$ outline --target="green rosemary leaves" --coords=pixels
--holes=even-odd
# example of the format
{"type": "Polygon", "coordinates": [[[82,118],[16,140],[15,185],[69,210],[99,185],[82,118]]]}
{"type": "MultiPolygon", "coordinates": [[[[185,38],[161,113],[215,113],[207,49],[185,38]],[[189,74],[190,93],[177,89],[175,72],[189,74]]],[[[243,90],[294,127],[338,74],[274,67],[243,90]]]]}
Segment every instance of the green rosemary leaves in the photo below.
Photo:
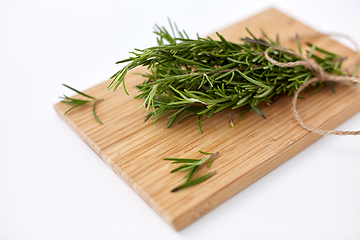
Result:
{"type": "Polygon", "coordinates": [[[171,192],[174,192],[179,190],[182,189],[195,185],[204,181],[211,177],[215,174],[216,174],[216,171],[214,171],[209,173],[208,173],[201,176],[190,181],[187,181],[183,184],[171,190],[171,192]]]}
{"type": "Polygon", "coordinates": [[[172,170],[171,173],[179,171],[188,171],[188,172],[184,178],[186,179],[184,184],[181,185],[170,191],[174,192],[181,189],[195,185],[202,182],[206,180],[215,174],[217,172],[211,172],[199,177],[192,180],[191,179],[191,178],[197,169],[203,164],[207,162],[207,168],[209,168],[212,161],[219,153],[217,152],[213,153],[209,153],[205,152],[199,150],[199,152],[209,156],[199,159],[175,158],[163,158],[163,160],[166,160],[173,161],[172,164],[183,163],[185,163],[184,164],[172,170]]]}
{"type": "MultiPolygon", "coordinates": [[[[175,24],[176,34],[171,35],[164,27],[156,27],[154,32],[157,36],[158,46],[151,47],[143,50],[136,49],[132,52],[133,56],[116,63],[129,63],[111,77],[112,81],[107,88],[115,91],[122,82],[126,93],[124,78],[128,71],[138,66],[148,66],[149,72],[142,75],[146,78],[143,83],[137,86],[139,93],[135,98],[144,99],[143,107],[148,111],[145,121],[152,119],[154,124],[159,118],[165,116],[169,119],[166,127],[170,127],[178,118],[179,122],[189,117],[196,115],[200,133],[200,116],[204,115],[210,117],[224,109],[229,108],[235,109],[245,107],[255,112],[265,119],[265,117],[257,106],[261,102],[271,103],[281,94],[287,94],[292,95],[301,84],[313,77],[313,73],[303,66],[287,67],[278,67],[265,60],[264,51],[271,46],[279,46],[278,39],[275,43],[263,33],[264,39],[255,38],[253,34],[249,31],[251,38],[244,38],[240,44],[227,41],[223,36],[217,33],[219,40],[215,40],[209,37],[204,38],[190,39],[185,32],[178,31],[175,24]]],[[[334,74],[343,75],[340,69],[343,58],[319,48],[314,45],[309,44],[311,49],[307,52],[307,57],[312,59],[327,72],[334,74]]],[[[284,63],[300,60],[298,57],[274,48],[270,54],[271,58],[284,63]]],[[[326,83],[316,83],[321,88],[326,83]]],[[[299,52],[302,52],[299,44],[299,52]]]]}
{"type": "Polygon", "coordinates": [[[101,99],[97,99],[84,93],[77,90],[65,84],[62,85],[89,99],[91,100],[74,99],[69,97],[68,98],[65,94],[64,97],[59,97],[63,99],[61,102],[72,105],[74,105],[74,106],[67,110],[64,114],[64,115],[66,114],[73,109],[87,103],[93,102],[93,106],[92,109],[94,117],[98,122],[102,124],[102,123],[95,113],[95,107],[97,102],[103,100],[101,99]]]}

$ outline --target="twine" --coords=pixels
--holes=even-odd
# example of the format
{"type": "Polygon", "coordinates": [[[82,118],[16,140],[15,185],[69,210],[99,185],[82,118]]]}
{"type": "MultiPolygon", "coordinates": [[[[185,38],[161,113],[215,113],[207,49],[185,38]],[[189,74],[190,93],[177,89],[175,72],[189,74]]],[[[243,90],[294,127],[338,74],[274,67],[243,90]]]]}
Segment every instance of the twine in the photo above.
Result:
{"type": "MultiPolygon", "coordinates": [[[[311,84],[315,82],[331,81],[336,82],[346,82],[359,83],[360,79],[347,76],[341,76],[333,74],[327,73],[316,63],[307,58],[304,57],[298,53],[282,47],[276,47],[272,46],[272,48],[294,55],[303,60],[299,61],[292,62],[286,63],[282,63],[275,60],[268,55],[271,48],[266,49],[264,53],[266,59],[273,64],[280,67],[292,67],[301,65],[307,67],[312,72],[315,77],[312,78],[300,85],[300,86],[295,92],[292,101],[292,109],[294,116],[300,125],[305,129],[311,132],[317,133],[323,135],[360,135],[360,131],[339,131],[325,130],[318,128],[312,127],[305,123],[298,113],[297,108],[297,101],[299,93],[305,88],[311,84]]],[[[358,56],[359,59],[359,53],[358,56]]]]}

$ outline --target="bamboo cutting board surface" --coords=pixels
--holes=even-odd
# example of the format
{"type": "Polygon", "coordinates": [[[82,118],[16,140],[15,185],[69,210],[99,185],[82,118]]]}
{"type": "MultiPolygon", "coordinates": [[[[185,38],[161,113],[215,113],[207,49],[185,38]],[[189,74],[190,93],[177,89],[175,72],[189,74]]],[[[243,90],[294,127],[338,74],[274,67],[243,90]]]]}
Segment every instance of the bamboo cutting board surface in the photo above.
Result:
{"type": "MultiPolygon", "coordinates": [[[[132,98],[137,92],[134,86],[145,80],[140,76],[128,73],[126,83],[130,96],[126,96],[120,88],[117,92],[107,92],[106,87],[110,81],[106,81],[85,91],[86,94],[105,99],[97,104],[97,114],[104,124],[99,124],[93,117],[90,105],[77,108],[66,115],[62,115],[70,106],[60,102],[54,106],[59,114],[100,157],[119,176],[151,207],[169,224],[177,230],[180,230],[272,170],[321,137],[305,130],[295,121],[290,108],[291,97],[283,96],[273,106],[261,105],[260,109],[268,119],[263,119],[253,112],[248,112],[239,120],[240,110],[225,110],[209,118],[202,117],[202,135],[198,132],[196,118],[190,118],[180,124],[175,124],[168,129],[164,128],[168,119],[161,119],[152,126],[150,121],[143,123],[146,113],[145,109],[138,110],[143,101],[132,98]],[[203,167],[199,169],[194,178],[208,172],[216,170],[217,174],[203,183],[174,193],[169,192],[172,188],[182,183],[185,172],[169,173],[175,166],[161,159],[165,157],[188,158],[204,157],[197,150],[209,152],[220,151],[219,155],[213,162],[210,169],[203,167]],[[236,128],[230,128],[228,114],[231,114],[236,128]]],[[[360,110],[360,90],[346,85],[335,85],[335,95],[328,88],[299,101],[298,111],[307,123],[327,129],[332,129],[360,110]]],[[[274,9],[270,9],[255,16],[220,31],[225,38],[231,41],[239,41],[239,37],[247,36],[245,27],[249,28],[257,37],[261,37],[260,29],[264,30],[274,40],[277,32],[280,36],[280,41],[283,46],[295,48],[295,42],[290,40],[297,34],[301,35],[315,33],[311,28],[274,9]]],[[[349,62],[356,57],[354,52],[325,36],[306,39],[320,47],[347,57],[349,62]]],[[[143,73],[145,68],[137,68],[132,73],[143,73]]],[[[75,98],[82,98],[78,94],[75,98]]]]}

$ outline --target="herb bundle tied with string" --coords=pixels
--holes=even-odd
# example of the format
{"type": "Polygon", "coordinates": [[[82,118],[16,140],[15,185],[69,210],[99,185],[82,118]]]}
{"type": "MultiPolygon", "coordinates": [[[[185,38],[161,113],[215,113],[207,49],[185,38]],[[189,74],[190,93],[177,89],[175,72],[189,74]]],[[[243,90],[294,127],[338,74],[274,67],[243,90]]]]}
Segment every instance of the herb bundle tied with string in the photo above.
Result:
{"type": "MultiPolygon", "coordinates": [[[[210,37],[193,39],[189,38],[185,31],[179,31],[176,25],[169,21],[172,35],[163,27],[155,26],[158,46],[147,48],[143,50],[137,49],[131,52],[134,56],[116,63],[129,63],[111,77],[112,81],[107,88],[115,90],[122,84],[127,95],[124,79],[127,72],[139,66],[147,66],[149,71],[143,75],[145,81],[136,87],[140,93],[134,98],[145,99],[141,107],[146,107],[147,113],[145,121],[150,119],[155,123],[160,117],[168,117],[166,128],[170,127],[175,121],[181,122],[190,117],[196,117],[198,126],[201,134],[200,117],[205,116],[209,117],[227,108],[236,109],[241,109],[242,114],[248,110],[253,111],[265,118],[257,105],[262,102],[272,103],[282,94],[292,95],[301,84],[314,77],[314,73],[304,66],[284,67],[279,67],[266,60],[264,53],[268,48],[272,49],[269,53],[272,59],[282,63],[293,62],[300,60],[297,56],[281,50],[278,38],[274,41],[263,32],[264,39],[258,39],[248,30],[250,37],[242,38],[240,43],[229,42],[221,35],[217,33],[219,40],[215,40],[210,37]]],[[[345,75],[341,70],[342,57],[319,48],[312,44],[308,44],[310,48],[306,53],[308,59],[312,59],[325,71],[332,74],[345,75]]],[[[331,82],[317,82],[312,85],[319,88],[327,85],[333,90],[331,82]]],[[[298,41],[298,49],[301,55],[302,50],[298,41]]]]}

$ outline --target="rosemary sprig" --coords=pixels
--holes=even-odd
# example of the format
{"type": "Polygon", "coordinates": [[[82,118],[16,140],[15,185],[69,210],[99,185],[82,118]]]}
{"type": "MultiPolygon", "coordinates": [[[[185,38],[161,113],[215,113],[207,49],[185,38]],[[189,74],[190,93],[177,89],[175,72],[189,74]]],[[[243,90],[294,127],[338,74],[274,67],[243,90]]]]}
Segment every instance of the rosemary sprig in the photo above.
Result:
{"type": "Polygon", "coordinates": [[[179,171],[188,171],[188,172],[184,178],[186,179],[184,184],[178,186],[170,192],[174,192],[181,189],[195,185],[204,181],[209,178],[217,172],[208,173],[192,180],[190,180],[193,175],[195,172],[199,167],[200,166],[206,162],[208,162],[207,167],[208,168],[209,168],[212,161],[218,154],[218,152],[212,153],[202,152],[204,151],[199,150],[199,152],[209,156],[199,159],[177,158],[163,158],[163,160],[168,160],[173,162],[170,164],[184,163],[186,163],[172,170],[171,173],[179,171]]]}
{"type": "MultiPolygon", "coordinates": [[[[193,39],[189,38],[185,31],[180,31],[170,23],[173,35],[163,27],[155,26],[154,32],[157,36],[158,46],[147,48],[142,50],[136,49],[132,52],[133,56],[116,63],[129,63],[111,77],[112,81],[107,88],[115,91],[122,82],[126,93],[124,78],[128,71],[138,66],[148,66],[149,72],[142,75],[146,78],[142,84],[136,86],[139,93],[135,98],[144,99],[144,106],[148,112],[145,121],[152,119],[154,124],[159,118],[167,116],[168,120],[166,127],[170,127],[177,119],[181,119],[179,122],[191,116],[196,116],[200,134],[200,114],[209,117],[227,108],[235,109],[240,108],[250,109],[265,118],[258,106],[262,102],[273,103],[281,93],[291,95],[300,85],[314,76],[310,70],[303,66],[287,67],[283,68],[273,65],[265,59],[264,51],[271,46],[279,46],[278,36],[274,43],[264,32],[265,39],[258,39],[249,31],[251,38],[243,38],[241,43],[228,42],[221,34],[217,33],[219,40],[215,40],[210,37],[193,39]]],[[[310,51],[306,51],[307,57],[312,59],[327,72],[340,75],[345,74],[340,70],[343,58],[310,44],[310,51]]],[[[286,63],[300,60],[297,56],[278,50],[272,50],[270,56],[277,61],[286,63]]],[[[313,86],[322,87],[327,83],[314,83],[313,86]]],[[[298,51],[304,54],[298,41],[298,51]]]]}
{"type": "Polygon", "coordinates": [[[92,109],[94,117],[98,122],[102,124],[102,123],[95,113],[95,107],[97,102],[102,100],[103,99],[98,99],[94,97],[90,96],[71,87],[65,84],[62,85],[74,91],[79,94],[91,99],[92,100],[88,100],[76,99],[68,97],[64,94],[63,97],[59,97],[63,99],[61,102],[72,105],[74,105],[74,106],[67,110],[64,114],[64,115],[75,108],[85,104],[88,103],[93,102],[93,106],[92,109]]]}

